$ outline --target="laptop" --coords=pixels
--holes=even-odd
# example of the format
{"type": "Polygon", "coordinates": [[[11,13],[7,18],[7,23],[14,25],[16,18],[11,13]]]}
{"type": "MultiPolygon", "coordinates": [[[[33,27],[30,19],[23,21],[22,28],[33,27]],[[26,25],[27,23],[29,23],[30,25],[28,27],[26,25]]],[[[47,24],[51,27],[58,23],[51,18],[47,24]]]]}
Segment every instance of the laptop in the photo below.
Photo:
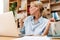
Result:
{"type": "Polygon", "coordinates": [[[48,37],[55,38],[60,38],[60,21],[56,22],[52,22],[51,25],[48,35],[48,37]]]}
{"type": "Polygon", "coordinates": [[[4,36],[11,37],[20,37],[19,34],[18,27],[17,29],[17,24],[15,22],[14,15],[13,17],[13,12],[5,12],[7,13],[0,14],[0,36],[4,36]]]}

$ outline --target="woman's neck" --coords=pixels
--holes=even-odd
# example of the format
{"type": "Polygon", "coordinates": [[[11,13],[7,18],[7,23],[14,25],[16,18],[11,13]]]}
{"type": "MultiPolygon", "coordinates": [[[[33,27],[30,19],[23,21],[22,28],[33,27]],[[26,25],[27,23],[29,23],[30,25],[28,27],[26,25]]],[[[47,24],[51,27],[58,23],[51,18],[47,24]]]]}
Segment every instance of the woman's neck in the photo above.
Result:
{"type": "Polygon", "coordinates": [[[39,18],[41,17],[41,14],[40,13],[36,13],[34,16],[34,20],[36,24],[37,23],[39,18]]]}
{"type": "Polygon", "coordinates": [[[41,16],[39,12],[38,14],[36,14],[34,15],[34,19],[39,19],[41,16]]]}
{"type": "Polygon", "coordinates": [[[37,23],[39,18],[40,18],[40,16],[36,16],[38,15],[34,16],[34,22],[37,23]]]}

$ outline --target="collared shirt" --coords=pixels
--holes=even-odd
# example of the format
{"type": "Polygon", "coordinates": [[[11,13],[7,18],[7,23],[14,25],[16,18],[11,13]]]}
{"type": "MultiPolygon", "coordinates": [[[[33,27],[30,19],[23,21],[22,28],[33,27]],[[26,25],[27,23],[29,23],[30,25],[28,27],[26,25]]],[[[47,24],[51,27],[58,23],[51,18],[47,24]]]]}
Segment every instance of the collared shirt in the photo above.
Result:
{"type": "Polygon", "coordinates": [[[41,35],[44,31],[46,27],[49,20],[45,18],[42,17],[42,16],[39,18],[37,23],[34,22],[33,16],[30,16],[26,18],[24,22],[24,26],[21,31],[23,33],[26,35],[41,35]]]}

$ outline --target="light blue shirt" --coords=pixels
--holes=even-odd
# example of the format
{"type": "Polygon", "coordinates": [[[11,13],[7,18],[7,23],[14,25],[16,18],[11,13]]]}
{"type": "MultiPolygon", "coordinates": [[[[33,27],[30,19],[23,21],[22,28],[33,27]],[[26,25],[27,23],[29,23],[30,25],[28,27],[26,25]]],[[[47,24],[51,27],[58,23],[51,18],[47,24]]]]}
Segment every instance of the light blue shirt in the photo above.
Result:
{"type": "Polygon", "coordinates": [[[24,26],[21,31],[23,33],[26,35],[41,35],[44,31],[46,27],[49,20],[45,18],[41,17],[39,18],[37,23],[34,23],[34,21],[33,16],[29,16],[25,19],[24,24],[24,26]]]}

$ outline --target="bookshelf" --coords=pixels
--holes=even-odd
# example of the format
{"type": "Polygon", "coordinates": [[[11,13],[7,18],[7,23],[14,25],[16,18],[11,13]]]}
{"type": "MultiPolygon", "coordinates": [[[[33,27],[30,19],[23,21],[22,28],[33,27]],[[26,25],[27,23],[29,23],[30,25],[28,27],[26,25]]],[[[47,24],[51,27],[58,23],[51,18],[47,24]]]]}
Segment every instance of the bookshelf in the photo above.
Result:
{"type": "Polygon", "coordinates": [[[50,15],[48,15],[48,17],[52,17],[51,11],[52,12],[57,12],[59,17],[60,17],[60,0],[41,0],[41,1],[43,4],[44,9],[49,9],[50,15]]]}
{"type": "Polygon", "coordinates": [[[52,3],[50,4],[51,6],[58,5],[60,4],[60,2],[56,2],[58,3],[52,3]]]}
{"type": "MultiPolygon", "coordinates": [[[[50,1],[50,6],[51,6],[51,12],[57,12],[59,17],[60,18],[60,0],[54,0],[54,1],[52,0],[52,1],[50,1]]],[[[60,19],[59,20],[60,20],[60,19]]]]}
{"type": "Polygon", "coordinates": [[[44,3],[45,3],[49,2],[49,0],[39,0],[44,3]]]}
{"type": "Polygon", "coordinates": [[[56,1],[58,0],[53,0],[55,1],[52,0],[50,1],[51,11],[59,11],[60,9],[60,0],[56,1]]]}
{"type": "Polygon", "coordinates": [[[9,3],[18,2],[16,1],[10,1],[9,3]]]}
{"type": "MultiPolygon", "coordinates": [[[[54,0],[39,0],[44,4],[44,8],[47,8],[51,10],[52,11],[58,11],[59,13],[60,9],[59,10],[60,6],[60,1],[54,0]],[[48,6],[49,4],[49,8],[48,6]],[[56,1],[57,1],[57,2],[56,3],[56,1]]],[[[19,8],[23,6],[21,6],[22,4],[21,5],[22,0],[9,0],[9,7],[10,7],[12,3],[17,2],[17,6],[16,9],[18,13],[21,12],[26,11],[29,15],[29,11],[30,3],[31,1],[35,1],[37,0],[26,0],[27,4],[26,2],[26,6],[25,9],[23,9],[19,8]]]]}
{"type": "Polygon", "coordinates": [[[17,0],[9,0],[9,7],[10,7],[12,3],[17,2],[17,0]]]}
{"type": "MultiPolygon", "coordinates": [[[[21,8],[22,4],[22,2],[25,3],[21,0],[9,0],[9,8],[12,4],[12,3],[16,2],[17,4],[16,9],[17,13],[19,13],[23,11],[26,11],[26,6],[25,9],[23,9],[21,8]]],[[[27,1],[26,0],[26,2],[27,2],[27,1]]]]}
{"type": "MultiPolygon", "coordinates": [[[[46,8],[50,9],[50,14],[53,10],[54,13],[54,11],[58,12],[58,15],[60,12],[60,0],[42,0],[40,1],[44,4],[44,8],[46,8]],[[49,5],[49,6],[48,7],[48,5],[49,5]]],[[[60,15],[59,15],[59,16],[60,16],[60,15]]]]}
{"type": "Polygon", "coordinates": [[[50,0],[41,0],[42,4],[43,2],[43,7],[46,8],[50,9],[50,0]]]}

